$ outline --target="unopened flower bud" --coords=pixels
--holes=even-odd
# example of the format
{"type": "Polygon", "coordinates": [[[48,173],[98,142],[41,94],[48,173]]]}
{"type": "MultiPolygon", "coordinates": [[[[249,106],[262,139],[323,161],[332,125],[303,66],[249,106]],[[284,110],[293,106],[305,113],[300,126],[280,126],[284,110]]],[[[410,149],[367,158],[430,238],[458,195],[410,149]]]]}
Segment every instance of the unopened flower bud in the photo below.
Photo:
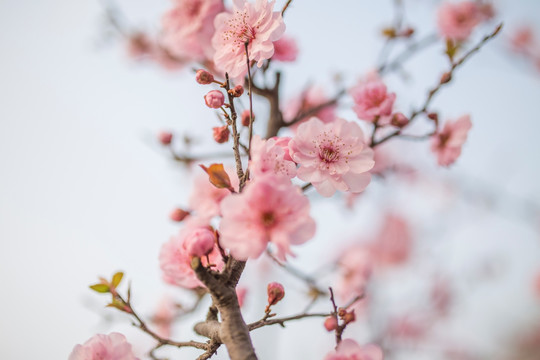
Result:
{"type": "Polygon", "coordinates": [[[184,220],[190,213],[189,212],[179,208],[175,208],[169,215],[169,218],[174,221],[176,222],[180,222],[184,220]]]}
{"type": "Polygon", "coordinates": [[[214,80],[214,78],[212,74],[207,71],[203,69],[201,69],[196,72],[196,81],[200,84],[206,85],[207,84],[211,84],[214,80]]]}
{"type": "Polygon", "coordinates": [[[282,285],[276,282],[271,282],[273,283],[268,284],[267,288],[268,300],[268,304],[269,306],[277,304],[283,298],[285,294],[284,289],[282,285]]]}
{"type": "Polygon", "coordinates": [[[192,256],[201,257],[209,254],[213,250],[215,242],[215,237],[214,232],[206,228],[200,228],[191,232],[186,238],[186,249],[191,257],[192,256]]]}
{"type": "Polygon", "coordinates": [[[438,114],[433,112],[431,112],[427,114],[427,117],[430,119],[434,121],[438,121],[438,114]]]}
{"type": "Polygon", "coordinates": [[[399,112],[392,115],[391,124],[396,127],[400,127],[401,128],[409,124],[409,120],[403,113],[399,112]]]}
{"type": "Polygon", "coordinates": [[[334,316],[330,316],[325,319],[324,324],[325,329],[330,332],[335,330],[338,326],[338,324],[337,320],[334,316]]]}
{"type": "Polygon", "coordinates": [[[224,96],[222,92],[218,90],[212,90],[205,95],[205,102],[208,107],[215,109],[219,109],[224,103],[224,96]]]}
{"type": "Polygon", "coordinates": [[[218,143],[224,143],[228,141],[230,133],[230,132],[227,125],[219,127],[214,127],[213,130],[213,134],[214,140],[218,143]]]}
{"type": "Polygon", "coordinates": [[[347,312],[344,308],[339,308],[338,311],[338,316],[341,318],[343,318],[347,312]]]}
{"type": "Polygon", "coordinates": [[[414,34],[415,30],[413,28],[409,27],[405,29],[399,34],[403,37],[410,37],[414,34]]]}
{"type": "MultiPolygon", "coordinates": [[[[248,127],[250,122],[250,111],[251,110],[247,109],[243,111],[241,115],[241,122],[243,126],[248,127]]],[[[253,122],[255,119],[255,117],[253,117],[253,122]]]]}
{"type": "Polygon", "coordinates": [[[441,76],[440,83],[440,84],[444,84],[449,82],[451,79],[451,74],[450,72],[446,72],[441,76]]]}
{"type": "Polygon", "coordinates": [[[158,133],[158,138],[159,142],[163,145],[167,145],[171,144],[173,136],[173,134],[169,132],[163,132],[165,131],[158,133]]]}
{"type": "Polygon", "coordinates": [[[235,97],[239,97],[243,94],[244,90],[243,86],[241,85],[236,85],[234,88],[229,90],[228,92],[231,96],[235,97]]]}

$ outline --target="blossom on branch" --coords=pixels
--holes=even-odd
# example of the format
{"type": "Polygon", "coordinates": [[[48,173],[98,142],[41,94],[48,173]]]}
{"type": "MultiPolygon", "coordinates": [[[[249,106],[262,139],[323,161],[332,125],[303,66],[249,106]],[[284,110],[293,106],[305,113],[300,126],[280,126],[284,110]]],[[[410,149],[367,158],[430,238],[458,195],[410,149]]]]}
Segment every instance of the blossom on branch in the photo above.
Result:
{"type": "Polygon", "coordinates": [[[358,124],[341,119],[337,119],[333,122],[326,124],[316,118],[312,118],[308,121],[300,125],[296,135],[289,144],[292,159],[301,166],[297,172],[297,176],[304,181],[311,182],[320,194],[326,197],[332,196],[336,190],[356,193],[361,192],[366,188],[372,178],[369,171],[374,166],[373,155],[373,150],[366,145],[363,132],[358,124]]]}
{"type": "MultiPolygon", "coordinates": [[[[220,214],[220,203],[226,196],[230,194],[230,190],[223,188],[218,188],[209,182],[207,174],[202,174],[195,177],[195,180],[189,200],[189,205],[191,210],[195,211],[198,217],[211,218],[220,214]]],[[[233,171],[226,170],[232,183],[233,188],[238,189],[238,178],[233,171]]]]}
{"type": "Polygon", "coordinates": [[[296,175],[296,165],[290,158],[284,147],[277,143],[279,138],[273,138],[266,140],[261,139],[259,135],[255,135],[252,140],[251,145],[252,158],[250,161],[250,171],[254,177],[261,176],[266,173],[272,173],[278,175],[283,175],[289,178],[294,178],[296,175]]]}
{"type": "Polygon", "coordinates": [[[69,357],[69,360],[94,360],[98,359],[103,360],[139,360],[133,353],[131,344],[127,342],[125,336],[117,332],[113,332],[108,335],[101,334],[97,334],[81,345],[79,344],[75,346],[69,357]]]}
{"type": "Polygon", "coordinates": [[[353,108],[359,119],[373,122],[377,121],[378,125],[388,125],[391,121],[392,108],[396,97],[396,93],[388,93],[386,85],[380,79],[376,79],[365,82],[362,82],[356,86],[350,89],[350,94],[355,104],[353,108]]]}
{"type": "Polygon", "coordinates": [[[272,57],[274,53],[274,41],[278,40],[285,31],[285,26],[280,11],[273,12],[275,1],[257,0],[253,3],[243,0],[233,0],[233,12],[224,12],[217,16],[214,23],[216,30],[212,38],[212,44],[215,50],[214,61],[217,68],[228,73],[231,78],[236,79],[243,78],[247,73],[247,66],[245,45],[247,42],[250,61],[255,61],[260,68],[264,61],[272,57]]]}
{"type": "Polygon", "coordinates": [[[343,339],[338,345],[335,351],[327,354],[324,360],[383,360],[383,353],[381,349],[376,345],[370,344],[363,346],[361,346],[351,339],[343,339]]]}
{"type": "Polygon", "coordinates": [[[461,149],[467,138],[468,133],[472,126],[469,115],[465,115],[454,121],[450,121],[446,122],[442,130],[432,137],[431,149],[437,156],[437,161],[440,166],[448,166],[454,163],[461,153],[461,149]]]}
{"type": "Polygon", "coordinates": [[[287,255],[291,254],[290,245],[299,245],[311,239],[315,232],[315,221],[309,216],[310,208],[309,201],[302,193],[299,187],[293,185],[287,177],[269,174],[256,178],[248,184],[241,194],[232,194],[224,199],[221,204],[221,210],[223,218],[220,225],[220,244],[224,247],[229,249],[233,257],[240,260],[259,257],[267,247],[268,243],[275,245],[277,258],[284,261],[287,255]]]}
{"type": "Polygon", "coordinates": [[[285,36],[274,42],[274,54],[271,59],[283,62],[294,62],[298,55],[299,50],[296,41],[292,38],[285,36]]]}
{"type": "Polygon", "coordinates": [[[472,1],[464,1],[457,3],[444,2],[438,10],[438,24],[439,32],[444,38],[459,41],[464,41],[469,37],[474,29],[482,20],[483,16],[477,4],[472,1]]]}

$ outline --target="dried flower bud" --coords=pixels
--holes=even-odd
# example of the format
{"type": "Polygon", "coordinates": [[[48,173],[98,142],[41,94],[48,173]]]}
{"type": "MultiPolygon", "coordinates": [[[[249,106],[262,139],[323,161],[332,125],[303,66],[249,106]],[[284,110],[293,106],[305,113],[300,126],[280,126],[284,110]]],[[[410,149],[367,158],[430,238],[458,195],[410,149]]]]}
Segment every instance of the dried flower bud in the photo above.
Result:
{"type": "Polygon", "coordinates": [[[203,85],[210,84],[214,81],[214,78],[212,74],[205,70],[203,69],[201,69],[196,72],[196,80],[198,83],[203,85]]]}
{"type": "Polygon", "coordinates": [[[440,84],[444,84],[449,82],[450,81],[452,77],[450,72],[446,72],[441,76],[440,83],[440,84]]]}
{"type": "Polygon", "coordinates": [[[268,284],[267,288],[268,300],[268,304],[269,306],[277,304],[283,298],[285,294],[283,286],[279,283],[275,282],[271,282],[273,283],[268,284]]]}
{"type": "Polygon", "coordinates": [[[214,127],[213,130],[213,134],[214,140],[218,143],[223,143],[227,142],[229,138],[230,132],[227,125],[219,127],[214,127]]]}
{"type": "Polygon", "coordinates": [[[438,114],[433,112],[431,112],[427,114],[427,117],[430,119],[434,121],[438,121],[438,114]]]}
{"type": "Polygon", "coordinates": [[[335,330],[338,326],[338,324],[337,320],[334,316],[330,316],[325,319],[324,324],[325,329],[330,332],[335,330]]]}
{"type": "Polygon", "coordinates": [[[159,142],[163,145],[170,145],[172,141],[173,135],[172,133],[163,131],[158,134],[158,138],[159,142]]]}
{"type": "Polygon", "coordinates": [[[347,312],[346,309],[342,308],[339,308],[338,311],[338,315],[341,319],[342,318],[346,315],[347,312]]]}
{"type": "Polygon", "coordinates": [[[186,248],[190,256],[202,257],[209,254],[213,250],[215,242],[215,237],[214,232],[206,228],[198,228],[190,233],[186,238],[186,248]]]}
{"type": "Polygon", "coordinates": [[[175,208],[169,215],[169,217],[172,221],[179,222],[183,221],[190,213],[189,212],[179,208],[175,208]]]}
{"type": "Polygon", "coordinates": [[[228,92],[231,96],[235,97],[239,97],[243,94],[244,90],[243,86],[241,85],[236,85],[234,88],[229,90],[228,92]]]}
{"type": "Polygon", "coordinates": [[[347,324],[356,320],[356,318],[354,310],[353,310],[349,312],[348,312],[343,316],[343,320],[345,324],[347,324]]]}
{"type": "Polygon", "coordinates": [[[401,128],[409,124],[409,120],[403,113],[399,112],[392,115],[391,124],[392,125],[396,127],[400,127],[401,128]]]}
{"type": "Polygon", "coordinates": [[[205,95],[205,102],[208,107],[215,109],[219,109],[224,103],[224,96],[222,92],[218,90],[212,90],[205,95]]]}
{"type": "MultiPolygon", "coordinates": [[[[248,127],[250,122],[250,111],[251,110],[247,109],[243,111],[241,115],[241,122],[243,126],[248,127]]],[[[255,117],[253,117],[253,121],[255,121],[255,117]]]]}

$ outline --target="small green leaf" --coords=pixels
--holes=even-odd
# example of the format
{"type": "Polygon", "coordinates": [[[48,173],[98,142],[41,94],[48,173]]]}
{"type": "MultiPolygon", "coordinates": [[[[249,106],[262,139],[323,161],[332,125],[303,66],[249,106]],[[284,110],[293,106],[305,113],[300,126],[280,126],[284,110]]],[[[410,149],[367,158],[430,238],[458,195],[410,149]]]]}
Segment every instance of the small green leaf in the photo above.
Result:
{"type": "Polygon", "coordinates": [[[120,283],[123,277],[123,272],[118,272],[114,274],[111,282],[112,286],[112,287],[116,288],[120,283]]]}
{"type": "Polygon", "coordinates": [[[96,284],[89,286],[91,289],[99,293],[106,293],[110,292],[110,289],[108,285],[99,283],[100,284],[96,284]]]}

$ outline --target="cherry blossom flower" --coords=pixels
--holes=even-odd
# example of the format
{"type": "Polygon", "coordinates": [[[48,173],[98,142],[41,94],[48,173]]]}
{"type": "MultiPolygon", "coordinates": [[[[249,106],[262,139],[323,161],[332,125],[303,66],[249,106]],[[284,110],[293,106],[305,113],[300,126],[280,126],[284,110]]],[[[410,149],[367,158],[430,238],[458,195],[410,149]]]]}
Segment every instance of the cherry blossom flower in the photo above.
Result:
{"type": "Polygon", "coordinates": [[[440,166],[448,166],[454,163],[461,153],[461,149],[467,138],[467,135],[472,126],[469,115],[465,115],[454,121],[447,121],[442,130],[433,136],[431,144],[431,149],[437,156],[437,161],[440,166]]]}
{"type": "Polygon", "coordinates": [[[171,328],[178,309],[176,303],[168,296],[163,296],[159,302],[156,310],[152,318],[152,322],[156,328],[156,333],[161,336],[165,338],[170,338],[171,334],[171,328]]]}
{"type": "Polygon", "coordinates": [[[255,135],[252,140],[251,144],[252,158],[250,161],[250,171],[254,177],[261,176],[264,174],[269,172],[278,175],[283,175],[293,179],[296,175],[296,165],[293,161],[285,159],[289,153],[285,151],[284,147],[277,144],[276,138],[273,138],[266,140],[261,139],[258,135],[255,135]]]}
{"type": "MultiPolygon", "coordinates": [[[[160,267],[163,274],[163,280],[167,283],[185,288],[195,288],[200,286],[204,286],[196,276],[191,267],[191,256],[188,248],[191,243],[189,241],[193,233],[201,229],[209,229],[208,222],[202,219],[192,217],[187,219],[185,224],[177,236],[172,236],[170,240],[162,245],[159,257],[160,267]]],[[[216,244],[208,256],[210,263],[216,264],[219,271],[223,266],[222,258],[216,244]]],[[[201,260],[204,266],[207,266],[208,262],[206,257],[202,257],[201,260]]]]}
{"type": "Polygon", "coordinates": [[[333,122],[326,124],[316,118],[311,118],[309,121],[300,125],[296,135],[290,142],[291,158],[300,165],[296,175],[302,180],[311,182],[320,194],[327,197],[332,196],[336,190],[357,193],[363,191],[372,179],[369,170],[374,166],[373,155],[373,150],[365,144],[364,135],[359,125],[353,122],[349,122],[342,119],[337,119],[333,122]]]}
{"type": "Polygon", "coordinates": [[[133,353],[131,344],[127,342],[125,336],[117,332],[113,332],[108,335],[102,334],[97,334],[81,345],[76,345],[69,357],[69,360],[94,360],[98,359],[103,360],[139,360],[133,353]]]}
{"type": "Polygon", "coordinates": [[[271,59],[283,62],[292,62],[296,60],[299,50],[296,41],[292,38],[285,36],[274,42],[274,54],[271,59]]]}
{"type": "MultiPolygon", "coordinates": [[[[211,218],[220,214],[220,203],[226,196],[230,194],[230,191],[226,189],[222,189],[218,188],[209,182],[208,175],[202,174],[195,177],[195,180],[191,195],[189,199],[189,205],[192,210],[195,211],[198,217],[211,218]]],[[[226,168],[226,170],[230,177],[233,188],[238,189],[238,176],[231,170],[226,168]]]]}
{"type": "Polygon", "coordinates": [[[289,143],[292,138],[290,137],[278,137],[277,136],[270,138],[274,140],[275,140],[275,145],[277,146],[281,146],[285,152],[284,159],[289,161],[293,161],[291,156],[290,155],[289,143]]]}
{"type": "Polygon", "coordinates": [[[438,23],[439,33],[445,38],[460,41],[466,40],[471,34],[474,29],[481,21],[483,16],[480,11],[476,3],[472,1],[463,1],[458,3],[445,2],[438,8],[438,23]]]}
{"type": "Polygon", "coordinates": [[[281,260],[285,260],[287,254],[291,254],[290,245],[299,245],[311,239],[315,232],[315,223],[309,214],[310,208],[308,199],[303,195],[299,187],[293,185],[287,177],[270,174],[256,178],[248,184],[242,193],[229,195],[221,202],[222,220],[220,226],[220,244],[229,249],[233,257],[240,260],[259,257],[266,248],[269,242],[276,246],[276,256],[281,260]]]}
{"type": "Polygon", "coordinates": [[[258,67],[262,66],[264,60],[271,58],[274,53],[274,41],[278,40],[285,31],[285,26],[280,11],[273,11],[275,1],[257,0],[253,3],[243,0],[233,0],[233,12],[225,12],[218,15],[214,22],[216,30],[212,39],[212,44],[215,49],[214,61],[216,67],[229,74],[234,79],[241,79],[246,75],[247,71],[245,47],[245,43],[248,42],[248,51],[250,60],[257,62],[258,67]]]}
{"type": "Polygon", "coordinates": [[[346,249],[339,258],[338,264],[340,277],[336,287],[336,292],[339,298],[344,302],[348,302],[357,296],[364,294],[365,288],[371,276],[373,267],[372,253],[370,248],[365,245],[355,245],[346,249]]]}
{"type": "Polygon", "coordinates": [[[207,106],[214,109],[218,109],[222,106],[223,106],[225,100],[224,95],[221,91],[217,90],[211,90],[204,96],[205,102],[207,106]]]}
{"type": "Polygon", "coordinates": [[[396,98],[395,93],[388,93],[386,85],[378,79],[361,82],[356,86],[351,88],[349,92],[355,104],[353,108],[359,119],[373,122],[377,121],[378,125],[386,125],[390,124],[393,105],[396,98]]]}
{"type": "Polygon", "coordinates": [[[381,349],[376,345],[372,344],[361,346],[351,339],[343,339],[338,345],[336,350],[332,352],[327,354],[324,360],[383,360],[383,353],[381,349]]]}
{"type": "Polygon", "coordinates": [[[162,20],[163,34],[162,44],[175,56],[196,61],[204,61],[213,57],[214,50],[211,44],[211,40],[214,33],[214,20],[217,14],[224,11],[223,0],[174,0],[174,7],[165,14],[162,20]]]}
{"type": "MultiPolygon", "coordinates": [[[[287,102],[283,110],[283,121],[288,124],[299,114],[309,110],[327,102],[330,100],[325,93],[323,88],[318,86],[311,86],[298,96],[293,98],[287,102]]],[[[336,118],[335,112],[336,106],[333,105],[327,106],[311,115],[320,119],[322,122],[327,123],[334,121],[336,118]]],[[[308,120],[308,117],[306,119],[290,127],[294,132],[299,124],[308,120]]]]}
{"type": "Polygon", "coordinates": [[[536,45],[536,41],[534,33],[532,27],[527,25],[519,28],[514,31],[509,40],[513,51],[527,55],[533,53],[536,45]]]}
{"type": "Polygon", "coordinates": [[[408,260],[412,243],[412,239],[408,224],[403,218],[395,214],[390,213],[385,216],[383,224],[379,233],[376,237],[373,247],[373,252],[375,260],[379,265],[398,265],[403,263],[408,260]]]}

